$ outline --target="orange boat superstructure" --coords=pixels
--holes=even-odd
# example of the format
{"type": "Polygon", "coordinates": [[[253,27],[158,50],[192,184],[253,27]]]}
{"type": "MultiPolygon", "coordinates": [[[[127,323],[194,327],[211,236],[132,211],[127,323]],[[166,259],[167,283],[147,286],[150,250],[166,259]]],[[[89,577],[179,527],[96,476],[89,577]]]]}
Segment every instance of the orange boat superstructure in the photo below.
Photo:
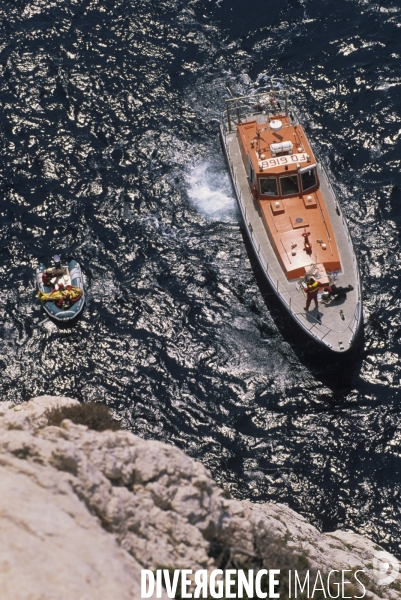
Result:
{"type": "Polygon", "coordinates": [[[238,139],[244,164],[249,178],[252,183],[252,193],[273,247],[283,269],[289,280],[298,279],[307,273],[312,261],[324,266],[327,271],[341,270],[341,264],[334,233],[326,206],[320,190],[315,157],[301,126],[292,124],[288,116],[278,113],[260,126],[256,120],[238,124],[238,139]]]}
{"type": "Polygon", "coordinates": [[[262,271],[286,309],[309,336],[333,351],[344,352],[353,345],[362,322],[362,296],[358,264],[344,215],[329,176],[317,158],[296,113],[295,107],[289,106],[287,91],[273,90],[227,100],[220,131],[223,149],[228,163],[235,193],[249,238],[262,271]],[[309,311],[305,288],[310,277],[314,277],[319,285],[318,306],[309,311]],[[321,292],[334,284],[344,290],[342,297],[329,297],[321,292]]]}

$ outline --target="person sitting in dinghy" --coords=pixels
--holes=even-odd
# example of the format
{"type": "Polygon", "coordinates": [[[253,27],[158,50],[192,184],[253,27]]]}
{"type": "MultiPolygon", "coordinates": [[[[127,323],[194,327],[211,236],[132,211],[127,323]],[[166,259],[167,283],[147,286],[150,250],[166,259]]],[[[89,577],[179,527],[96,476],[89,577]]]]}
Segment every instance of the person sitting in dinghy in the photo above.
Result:
{"type": "Polygon", "coordinates": [[[347,296],[347,293],[353,290],[353,286],[349,285],[347,287],[337,286],[333,283],[329,287],[325,287],[321,297],[323,301],[336,300],[345,300],[347,296]]]}
{"type": "Polygon", "coordinates": [[[42,281],[45,286],[50,287],[54,287],[54,285],[52,281],[54,278],[62,276],[64,272],[63,268],[60,268],[52,267],[45,270],[42,275],[42,281]]]}
{"type": "Polygon", "coordinates": [[[60,277],[65,274],[65,269],[62,267],[60,258],[57,254],[53,258],[54,262],[54,266],[46,269],[45,270],[42,275],[42,281],[45,286],[49,287],[54,288],[54,282],[52,282],[52,279],[60,277]]]}

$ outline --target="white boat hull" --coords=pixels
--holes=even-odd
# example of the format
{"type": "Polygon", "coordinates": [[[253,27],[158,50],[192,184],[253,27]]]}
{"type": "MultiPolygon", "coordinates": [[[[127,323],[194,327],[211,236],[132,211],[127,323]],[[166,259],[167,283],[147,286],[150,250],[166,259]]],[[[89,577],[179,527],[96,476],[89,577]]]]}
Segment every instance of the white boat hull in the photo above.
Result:
{"type": "Polygon", "coordinates": [[[338,274],[341,285],[352,285],[353,290],[347,294],[347,300],[327,303],[319,302],[319,310],[305,311],[306,297],[298,280],[289,281],[280,264],[271,244],[257,206],[252,196],[247,175],[242,158],[236,131],[229,132],[223,124],[220,129],[222,145],[229,169],[234,190],[248,236],[262,271],[279,299],[296,323],[314,340],[329,350],[343,354],[352,347],[356,339],[362,323],[362,300],[361,285],[358,264],[346,222],[332,187],[324,170],[318,165],[320,185],[335,233],[341,259],[342,271],[338,274]]]}

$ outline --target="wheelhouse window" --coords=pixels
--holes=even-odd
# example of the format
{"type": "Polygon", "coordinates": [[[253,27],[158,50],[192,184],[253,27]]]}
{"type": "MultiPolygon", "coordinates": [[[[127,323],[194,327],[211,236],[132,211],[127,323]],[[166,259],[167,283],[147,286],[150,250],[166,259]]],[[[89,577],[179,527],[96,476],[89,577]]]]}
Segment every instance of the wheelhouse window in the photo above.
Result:
{"type": "Polygon", "coordinates": [[[308,170],[306,170],[301,173],[302,187],[302,188],[304,192],[313,187],[317,185],[316,169],[315,167],[308,170]]]}
{"type": "Polygon", "coordinates": [[[289,175],[291,176],[281,177],[280,180],[281,192],[283,196],[296,194],[299,193],[299,183],[297,175],[289,175]]]}
{"type": "Polygon", "coordinates": [[[272,177],[268,178],[261,178],[260,181],[260,191],[261,195],[276,196],[278,196],[278,190],[277,179],[272,177]]]}

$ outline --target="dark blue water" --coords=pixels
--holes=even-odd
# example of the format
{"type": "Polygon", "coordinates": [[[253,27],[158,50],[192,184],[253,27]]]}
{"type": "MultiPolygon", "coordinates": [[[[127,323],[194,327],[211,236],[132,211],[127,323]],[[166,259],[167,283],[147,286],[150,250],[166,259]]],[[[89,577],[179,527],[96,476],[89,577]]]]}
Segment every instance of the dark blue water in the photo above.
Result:
{"type": "Polygon", "coordinates": [[[400,173],[401,9],[397,1],[336,0],[218,0],[18,0],[0,3],[2,26],[0,45],[0,177],[0,328],[1,398],[19,402],[46,392],[107,403],[134,433],[177,445],[211,469],[213,476],[237,498],[283,501],[326,531],[341,527],[364,533],[400,556],[399,500],[401,461],[400,277],[401,177],[400,173]],[[365,336],[361,348],[344,360],[325,354],[303,336],[282,309],[262,277],[247,245],[218,140],[218,123],[228,86],[237,94],[253,91],[273,77],[290,85],[308,131],[335,176],[360,262],[364,293],[365,336]],[[86,279],[87,307],[74,328],[60,329],[46,318],[35,298],[34,271],[39,261],[47,262],[55,252],[80,260],[86,279]]]}

